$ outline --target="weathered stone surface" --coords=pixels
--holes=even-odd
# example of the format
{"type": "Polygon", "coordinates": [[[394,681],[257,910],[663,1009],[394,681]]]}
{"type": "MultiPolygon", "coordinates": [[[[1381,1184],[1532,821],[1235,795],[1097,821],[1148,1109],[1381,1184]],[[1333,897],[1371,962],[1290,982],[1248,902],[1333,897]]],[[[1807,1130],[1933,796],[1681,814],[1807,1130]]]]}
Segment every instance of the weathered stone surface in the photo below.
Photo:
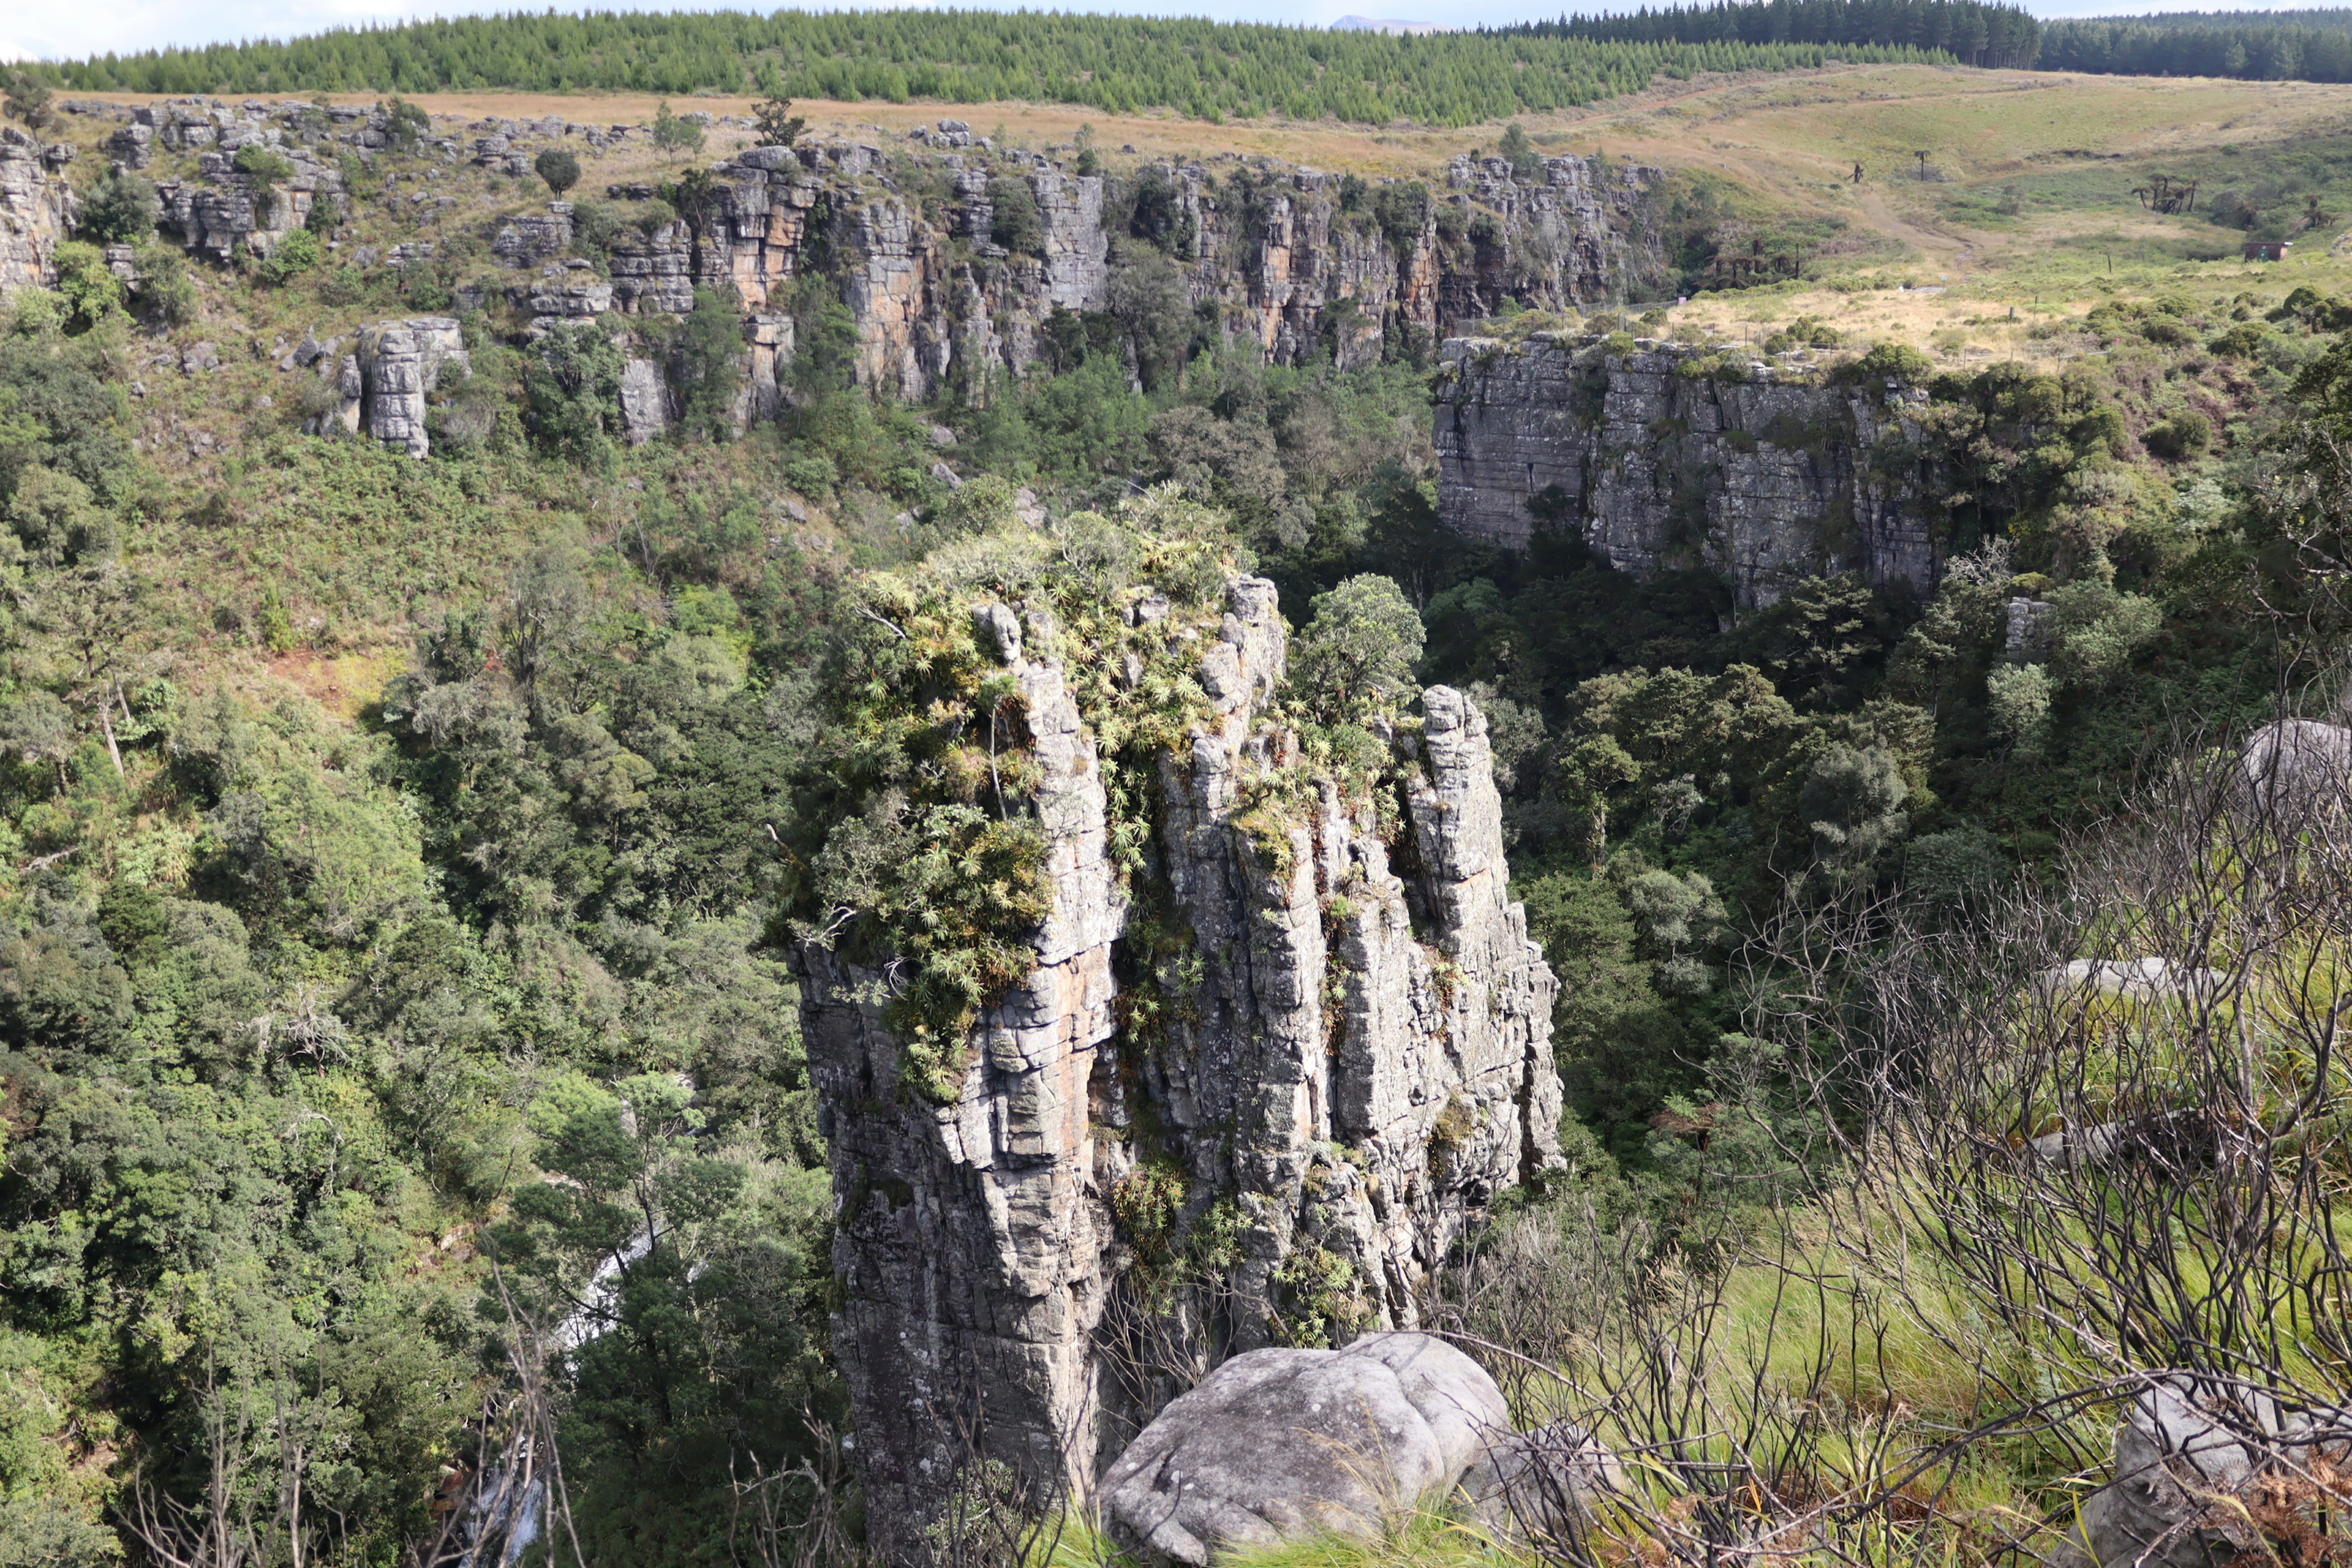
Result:
{"type": "Polygon", "coordinates": [[[1573,1542],[1602,1497],[1623,1485],[1623,1471],[1615,1456],[1580,1426],[1564,1421],[1529,1431],[1493,1436],[1460,1480],[1461,1491],[1474,1517],[1496,1539],[1532,1545],[1573,1542]]]}
{"type": "Polygon", "coordinates": [[[361,328],[353,363],[359,379],[357,427],[374,440],[404,448],[411,458],[425,458],[431,448],[426,425],[426,395],[436,389],[445,366],[468,364],[460,325],[453,317],[419,317],[373,323],[361,328]]]}
{"type": "Polygon", "coordinates": [[[1415,1332],[1367,1335],[1339,1352],[1264,1348],[1226,1362],[1157,1416],[1103,1477],[1101,1502],[1117,1535],[1148,1559],[1199,1565],[1222,1547],[1270,1546],[1323,1532],[1371,1540],[1397,1515],[1446,1491],[1507,1424],[1507,1407],[1498,1387],[1475,1363],[1441,1340],[1415,1332]]]}
{"type": "Polygon", "coordinates": [[[1907,437],[1913,395],[1899,387],[1841,388],[1784,379],[1759,363],[1739,382],[1677,374],[1683,363],[1706,351],[1643,342],[1633,353],[1610,353],[1605,343],[1538,333],[1517,345],[1484,338],[1448,341],[1435,422],[1441,516],[1452,530],[1485,542],[1523,549],[1537,525],[1528,501],[1553,489],[1598,555],[1637,575],[1674,564],[1707,565],[1727,577],[1742,607],[1771,603],[1802,578],[1850,571],[1923,595],[1932,589],[1942,566],[1912,481],[1888,478],[1870,458],[1883,440],[1907,437]]]}
{"type": "Polygon", "coordinates": [[[2257,803],[2290,805],[2318,800],[2344,802],[2352,781],[2352,728],[2312,720],[2292,719],[2273,721],[2257,729],[2243,746],[2239,768],[2250,796],[2257,803]]]}
{"type": "Polygon", "coordinates": [[[620,412],[624,435],[630,447],[643,446],[670,430],[676,417],[668,387],[658,363],[646,359],[630,359],[625,364],[620,394],[620,412]]]}
{"type": "MultiPolygon", "coordinates": [[[[1271,714],[1286,645],[1272,584],[1244,577],[1202,637],[1198,671],[1213,711],[1160,766],[1160,810],[1146,868],[1160,913],[1190,932],[1188,972],[1139,966],[1124,984],[1163,1001],[1149,1034],[1121,1027],[1129,879],[1108,853],[1108,805],[1095,744],[1063,679],[1051,618],[1037,609],[975,605],[1019,687],[1039,769],[1055,907],[1033,942],[1037,968],[974,1029],[956,1100],[933,1105],[899,1089],[899,1048],[875,1004],[878,978],[819,945],[800,948],[803,1025],[840,1205],[835,1257],[844,1292],[835,1339],[852,1395],[870,1519],[884,1555],[913,1542],[962,1458],[957,1428],[982,1411],[982,1450],[1047,1481],[1087,1489],[1125,1434],[1146,1416],[1094,1334],[1131,1254],[1112,1224],[1110,1197],[1149,1153],[1179,1168],[1195,1214],[1222,1194],[1237,1206],[1226,1335],[1236,1351],[1258,1349],[1330,1313],[1370,1329],[1412,1328],[1429,1273],[1495,1194],[1556,1163],[1559,1091],[1549,1039],[1555,982],[1509,899],[1485,720],[1460,693],[1433,688],[1419,734],[1397,736],[1410,784],[1388,841],[1372,804],[1311,779],[1299,818],[1272,831],[1248,812],[1254,783],[1298,766],[1296,739],[1271,714]],[[1320,1278],[1347,1279],[1344,1302],[1299,1300],[1282,1270],[1302,1254],[1320,1278]]],[[[1145,593],[1129,608],[1130,625],[1166,618],[1169,600],[1145,593]]]]}
{"type": "MultiPolygon", "coordinates": [[[[2059,1568],[2210,1568],[2262,1553],[2263,1542],[2242,1507],[2230,1506],[2264,1467],[2269,1457],[2220,1417],[2222,1400],[2243,1405],[2243,1395],[2204,1387],[2189,1374],[2175,1373],[2156,1382],[2135,1397],[2118,1426],[2115,1445],[2116,1479],[2085,1500],[2059,1568]]],[[[2280,1432],[2284,1426],[2274,1408],[2240,1410],[2234,1415],[2246,1430],[2280,1432]]],[[[2308,1442],[2293,1446],[2303,1463],[2311,1458],[2308,1442]]]]}
{"type": "Polygon", "coordinates": [[[0,127],[0,294],[19,287],[47,287],[56,281],[55,253],[58,244],[69,236],[76,217],[76,199],[60,166],[53,167],[40,145],[15,127],[0,127]]]}

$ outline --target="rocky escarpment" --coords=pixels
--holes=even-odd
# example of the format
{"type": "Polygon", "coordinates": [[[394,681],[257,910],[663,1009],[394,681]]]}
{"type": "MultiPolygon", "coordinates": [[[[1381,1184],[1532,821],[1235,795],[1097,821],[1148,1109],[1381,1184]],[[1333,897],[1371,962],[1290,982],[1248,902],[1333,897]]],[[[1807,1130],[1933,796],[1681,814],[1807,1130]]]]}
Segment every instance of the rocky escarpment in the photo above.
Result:
{"type": "MultiPolygon", "coordinates": [[[[1507,300],[1546,309],[1620,297],[1658,269],[1643,200],[1659,171],[1574,157],[1546,160],[1537,179],[1519,180],[1503,160],[1455,160],[1446,189],[1433,194],[1416,183],[1367,183],[1234,156],[1216,164],[1149,165],[1133,177],[1152,190],[1160,240],[1179,268],[1191,307],[1227,341],[1255,341],[1273,363],[1296,363],[1328,348],[1343,369],[1378,362],[1388,345],[1429,344],[1507,300]]],[[[1109,308],[1113,252],[1104,230],[1107,182],[1036,153],[950,154],[940,161],[950,190],[929,205],[899,187],[879,147],[836,143],[751,150],[713,169],[717,188],[688,212],[676,235],[653,237],[644,255],[615,259],[616,294],[625,271],[680,279],[660,309],[685,309],[693,285],[730,286],[753,310],[770,307],[788,282],[815,264],[831,268],[858,324],[860,381],[912,401],[955,384],[982,390],[993,373],[1022,374],[1045,352],[1046,320],[1059,310],[1082,314],[1109,308]],[[1034,254],[1014,255],[991,241],[993,177],[1025,182],[1037,207],[1042,237],[1034,254]]]]}
{"type": "Polygon", "coordinates": [[[1694,347],[1536,334],[1517,344],[1476,338],[1447,342],[1435,418],[1442,519],[1455,531],[1488,542],[1523,549],[1538,522],[1528,503],[1540,496],[1559,508],[1557,523],[1580,529],[1598,556],[1637,575],[1669,565],[1707,566],[1728,579],[1742,607],[1770,603],[1803,577],[1854,571],[1875,583],[1928,592],[1941,567],[1911,448],[1919,394],[1887,379],[1836,384],[1805,363],[1759,361],[1694,347]]]}
{"type": "Polygon", "coordinates": [[[1429,1275],[1489,1199],[1556,1161],[1559,1092],[1549,1040],[1555,983],[1510,899],[1484,719],[1463,695],[1434,688],[1394,734],[1391,782],[1372,790],[1310,769],[1274,705],[1286,653],[1272,584],[1244,577],[1196,612],[1146,588],[1124,592],[1125,653],[1082,652],[1041,602],[972,606],[1031,741],[1051,910],[1026,944],[1034,966],[984,1011],[931,1093],[908,1089],[908,1044],[884,1020],[904,973],[888,954],[853,963],[829,938],[800,945],[803,1028],[838,1197],[836,1349],[851,1390],[871,1531],[885,1560],[905,1560],[974,1454],[1011,1464],[1042,1485],[1086,1489],[1156,1404],[1180,1390],[1138,1365],[1152,1313],[1173,1310],[1134,1279],[1168,1280],[1181,1253],[1213,1288],[1182,1340],[1244,1350],[1286,1339],[1413,1324],[1429,1275]],[[1202,697],[1182,737],[1159,752],[1148,830],[1123,838],[1075,658],[1106,658],[1129,690],[1154,682],[1147,645],[1202,697]]]}
{"type": "Polygon", "coordinates": [[[58,244],[69,236],[75,219],[76,201],[63,173],[74,157],[74,148],[66,144],[44,147],[15,127],[0,127],[0,294],[17,287],[46,287],[56,281],[55,253],[58,244]]]}

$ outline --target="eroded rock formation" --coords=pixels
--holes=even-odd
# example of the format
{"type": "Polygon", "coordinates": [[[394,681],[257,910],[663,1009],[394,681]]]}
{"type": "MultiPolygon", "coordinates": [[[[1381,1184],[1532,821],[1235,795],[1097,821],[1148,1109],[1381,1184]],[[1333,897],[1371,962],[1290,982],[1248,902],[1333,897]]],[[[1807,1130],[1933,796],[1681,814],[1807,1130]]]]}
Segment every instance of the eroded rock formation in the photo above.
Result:
{"type": "Polygon", "coordinates": [[[372,323],[360,331],[356,353],[345,359],[342,368],[345,427],[422,458],[431,450],[426,421],[428,395],[436,389],[446,366],[466,367],[467,360],[459,322],[449,317],[418,317],[372,323]]]}
{"type": "MultiPolygon", "coordinates": [[[[905,1087],[901,1043],[882,1020],[887,976],[814,942],[799,948],[803,1026],[839,1201],[835,1259],[844,1292],[835,1341],[850,1387],[872,1531],[886,1561],[906,1557],[973,1448],[1048,1483],[1087,1489],[1169,1387],[1140,1390],[1104,1318],[1148,1238],[1133,1228],[1138,1193],[1165,1194],[1189,1233],[1217,1230],[1220,1318],[1202,1333],[1244,1352],[1286,1337],[1414,1325],[1429,1275],[1494,1194],[1556,1162],[1559,1092],[1549,1037],[1555,982],[1509,899],[1485,720],[1461,693],[1434,688],[1393,738],[1396,784],[1374,795],[1303,768],[1297,738],[1273,712],[1286,647],[1272,584],[1245,577],[1231,583],[1221,612],[1169,626],[1208,701],[1181,747],[1160,755],[1145,865],[1128,872],[1112,855],[1102,758],[1066,680],[1060,632],[1042,607],[974,606],[1018,690],[1041,782],[1033,797],[1048,844],[1053,910],[1032,940],[1034,971],[981,1017],[945,1104],[905,1087]]],[[[1159,625],[1172,614],[1166,597],[1137,589],[1125,605],[1129,625],[1159,625]]]]}
{"type": "Polygon", "coordinates": [[[0,294],[16,287],[45,287],[56,281],[55,253],[58,243],[69,236],[75,217],[75,197],[63,174],[74,153],[70,145],[46,148],[15,127],[0,127],[0,294]]]}
{"type": "Polygon", "coordinates": [[[1643,341],[1630,353],[1608,342],[1536,333],[1520,344],[1479,338],[1448,341],[1435,419],[1441,516],[1452,530],[1485,542],[1523,549],[1538,522],[1528,502],[1556,489],[1561,525],[1580,528],[1598,556],[1639,575],[1665,565],[1707,566],[1724,574],[1743,607],[1770,603],[1802,578],[1857,570],[1875,583],[1929,592],[1942,568],[1908,450],[1916,394],[1896,384],[1829,385],[1809,367],[1727,359],[1713,351],[1643,341]]]}

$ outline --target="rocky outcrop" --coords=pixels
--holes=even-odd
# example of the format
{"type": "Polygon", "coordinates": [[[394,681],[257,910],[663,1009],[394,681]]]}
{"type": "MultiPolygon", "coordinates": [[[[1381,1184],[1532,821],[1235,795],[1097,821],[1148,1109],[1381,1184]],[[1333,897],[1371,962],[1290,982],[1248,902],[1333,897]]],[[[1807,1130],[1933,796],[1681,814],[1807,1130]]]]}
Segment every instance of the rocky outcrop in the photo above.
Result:
{"type": "Polygon", "coordinates": [[[426,395],[436,390],[446,367],[468,365],[460,326],[453,317],[421,317],[372,323],[360,329],[356,353],[343,362],[344,426],[387,445],[401,447],[412,458],[424,458],[431,448],[426,426],[426,395]]]}
{"type": "Polygon", "coordinates": [[[1273,713],[1286,647],[1272,584],[1234,580],[1220,614],[1189,621],[1149,591],[1126,604],[1129,624],[1156,627],[1207,699],[1181,745],[1161,755],[1141,867],[1113,858],[1103,758],[1064,676],[1062,636],[1043,608],[977,607],[1033,738],[1036,816],[1048,843],[1053,910],[1031,940],[1034,970],[980,1017],[943,1104],[902,1085],[903,1044],[882,1021],[887,975],[814,942],[798,948],[803,1024],[838,1197],[836,1350],[850,1388],[874,1543],[887,1561],[908,1557],[972,1447],[1049,1484],[1089,1489],[1104,1461],[1176,1386],[1151,1393],[1101,1336],[1106,1312],[1149,1237],[1132,1216],[1166,1209],[1187,1235],[1214,1230],[1219,1322],[1203,1336],[1244,1352],[1293,1337],[1414,1326],[1431,1273],[1494,1195],[1556,1162],[1559,1091],[1549,1038],[1555,983],[1510,899],[1485,720],[1459,692],[1431,689],[1422,720],[1393,735],[1399,781],[1387,805],[1302,768],[1297,738],[1273,713]]]}
{"type": "Polygon", "coordinates": [[[314,204],[324,195],[341,195],[341,174],[296,144],[272,147],[292,171],[290,177],[267,184],[236,170],[231,152],[207,152],[201,155],[198,179],[158,181],[159,226],[176,232],[187,247],[222,264],[234,260],[240,251],[266,255],[286,234],[309,223],[314,204]]]}
{"type": "MultiPolygon", "coordinates": [[[[883,177],[878,149],[844,142],[752,149],[713,169],[714,184],[684,213],[679,231],[630,241],[614,256],[615,291],[624,310],[690,309],[693,287],[731,289],[748,310],[777,309],[791,281],[813,266],[838,278],[860,334],[860,382],[918,401],[953,383],[982,395],[992,375],[1024,373],[1045,351],[1048,318],[1107,309],[1116,257],[1103,225],[1107,183],[1038,156],[1003,153],[943,160],[953,199],[934,216],[883,177]],[[992,242],[991,181],[1011,177],[1030,184],[1043,231],[1037,255],[1011,255],[992,242]]],[[[1535,182],[1515,181],[1506,164],[1462,172],[1457,189],[1433,196],[1419,184],[1389,189],[1260,160],[1223,167],[1165,164],[1139,173],[1166,213],[1163,236],[1192,308],[1230,341],[1255,341],[1274,363],[1298,363],[1329,348],[1344,368],[1377,363],[1388,344],[1428,350],[1454,327],[1511,300],[1539,309],[1616,298],[1659,270],[1644,201],[1657,171],[1571,157],[1549,161],[1535,182]]]]}
{"type": "Polygon", "coordinates": [[[58,244],[69,236],[76,216],[75,196],[63,174],[74,155],[71,146],[44,147],[15,127],[0,127],[0,295],[17,287],[47,287],[56,281],[55,253],[58,244]]]}
{"type": "Polygon", "coordinates": [[[1538,522],[1528,503],[1540,496],[1558,507],[1558,525],[1579,528],[1597,556],[1637,575],[1666,566],[1708,567],[1729,580],[1741,607],[1769,604],[1804,577],[1858,571],[1874,583],[1930,592],[1942,568],[1909,450],[1916,394],[1897,384],[1834,385],[1808,365],[1769,363],[1694,347],[1536,334],[1520,342],[1464,338],[1446,342],[1435,419],[1441,518],[1452,530],[1485,542],[1524,549],[1538,522]]]}
{"type": "Polygon", "coordinates": [[[1508,1426],[1508,1406],[1491,1376],[1444,1341],[1418,1333],[1375,1333],[1338,1351],[1265,1349],[1231,1359],[1158,1415],[1105,1475],[1102,1508],[1119,1539],[1147,1562],[1205,1566],[1218,1549],[1275,1546],[1326,1533],[1368,1542],[1417,1506],[1442,1498],[1508,1426]]]}

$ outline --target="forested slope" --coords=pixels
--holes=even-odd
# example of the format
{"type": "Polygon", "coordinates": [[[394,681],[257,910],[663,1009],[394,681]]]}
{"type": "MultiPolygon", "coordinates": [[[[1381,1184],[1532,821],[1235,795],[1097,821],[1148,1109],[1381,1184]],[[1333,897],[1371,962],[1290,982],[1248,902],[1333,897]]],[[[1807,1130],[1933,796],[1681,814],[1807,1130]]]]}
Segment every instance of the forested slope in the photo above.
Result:
{"type": "MultiPolygon", "coordinates": [[[[1522,34],[1445,33],[1418,37],[1137,17],[943,11],[779,12],[765,17],[741,13],[515,15],[330,32],[293,40],[162,50],[33,68],[44,79],[79,90],[215,93],[436,90],[488,88],[742,93],[757,86],[794,96],[838,100],[1070,102],[1118,112],[1165,107],[1199,118],[1255,115],[1456,126],[1569,107],[1641,89],[1660,74],[1817,67],[1829,52],[1814,44],[1721,40],[1607,45],[1522,34]]],[[[1845,47],[1841,58],[1871,60],[1926,59],[1942,46],[1907,40],[1845,47]]]]}

